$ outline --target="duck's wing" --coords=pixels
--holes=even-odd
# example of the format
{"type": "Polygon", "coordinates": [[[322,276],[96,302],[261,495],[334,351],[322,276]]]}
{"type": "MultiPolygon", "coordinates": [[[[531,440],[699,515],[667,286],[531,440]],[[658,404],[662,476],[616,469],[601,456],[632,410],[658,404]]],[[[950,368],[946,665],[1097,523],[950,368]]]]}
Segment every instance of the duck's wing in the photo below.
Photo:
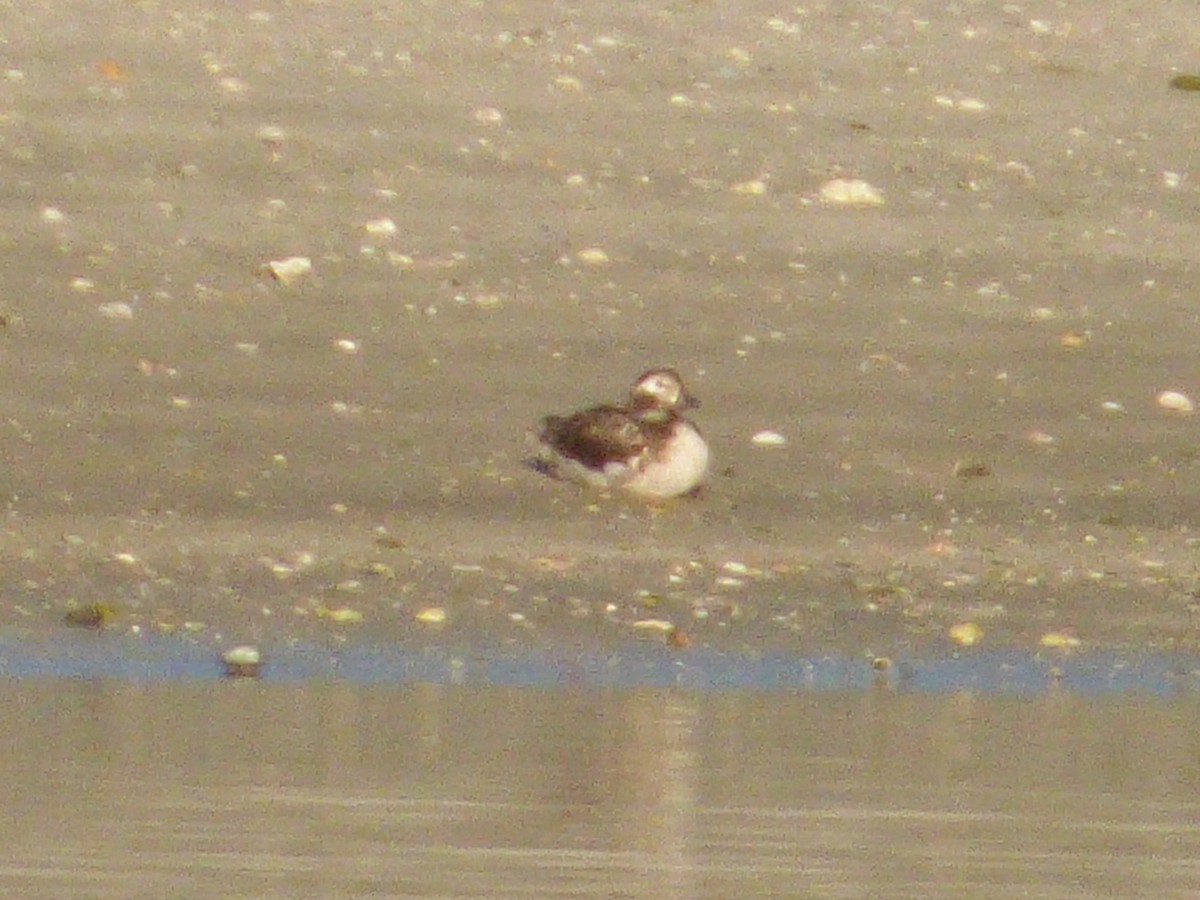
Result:
{"type": "Polygon", "coordinates": [[[598,406],[565,417],[549,416],[542,420],[541,442],[561,455],[594,470],[603,470],[606,464],[616,461],[625,461],[641,456],[647,448],[646,438],[637,419],[622,408],[614,406],[598,406]]]}

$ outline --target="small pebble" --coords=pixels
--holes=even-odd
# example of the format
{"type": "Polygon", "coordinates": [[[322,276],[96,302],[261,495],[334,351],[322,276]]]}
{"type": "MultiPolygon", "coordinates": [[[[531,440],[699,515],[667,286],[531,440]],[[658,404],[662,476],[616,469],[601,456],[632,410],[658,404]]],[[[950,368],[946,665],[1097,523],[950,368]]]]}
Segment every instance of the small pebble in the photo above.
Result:
{"type": "Polygon", "coordinates": [[[260,651],[256,647],[248,645],[240,645],[229,649],[222,656],[226,676],[232,678],[255,678],[259,676],[262,665],[262,659],[260,651]]]}
{"type": "Polygon", "coordinates": [[[447,613],[445,609],[441,607],[427,607],[416,613],[415,618],[419,623],[427,625],[435,626],[444,624],[447,619],[447,613]]]}
{"type": "Polygon", "coordinates": [[[961,647],[969,647],[979,642],[983,636],[983,629],[978,625],[972,622],[964,622],[953,625],[948,631],[948,635],[952,641],[961,647]]]}
{"type": "Polygon", "coordinates": [[[1182,74],[1171,79],[1170,86],[1176,90],[1187,91],[1200,91],[1200,75],[1194,74],[1182,74]]]}
{"type": "Polygon", "coordinates": [[[64,614],[63,623],[75,627],[100,629],[104,627],[117,617],[116,609],[106,603],[91,603],[72,607],[64,614]]]}
{"type": "Polygon", "coordinates": [[[992,473],[990,466],[983,462],[975,460],[960,460],[955,463],[953,472],[956,477],[964,479],[980,478],[990,476],[992,473]]]}
{"type": "Polygon", "coordinates": [[[690,645],[691,641],[690,636],[684,631],[677,627],[673,627],[667,632],[666,639],[667,646],[676,649],[685,649],[690,645]]]}

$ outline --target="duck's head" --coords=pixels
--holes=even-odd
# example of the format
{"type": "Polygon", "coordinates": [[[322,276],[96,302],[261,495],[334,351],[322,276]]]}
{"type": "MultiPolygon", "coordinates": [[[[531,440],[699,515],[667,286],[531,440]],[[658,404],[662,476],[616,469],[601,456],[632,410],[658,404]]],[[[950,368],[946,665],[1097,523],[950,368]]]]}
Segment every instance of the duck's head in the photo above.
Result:
{"type": "Polygon", "coordinates": [[[635,381],[630,390],[630,404],[633,409],[639,411],[657,410],[668,411],[676,411],[699,406],[699,402],[688,393],[678,372],[672,368],[655,368],[645,372],[635,381]]]}

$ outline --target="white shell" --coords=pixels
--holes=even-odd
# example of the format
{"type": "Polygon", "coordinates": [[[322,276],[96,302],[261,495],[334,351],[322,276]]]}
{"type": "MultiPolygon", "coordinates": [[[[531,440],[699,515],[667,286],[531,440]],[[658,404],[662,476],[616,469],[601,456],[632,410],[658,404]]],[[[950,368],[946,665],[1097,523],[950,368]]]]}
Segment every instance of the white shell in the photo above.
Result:
{"type": "Polygon", "coordinates": [[[1186,413],[1191,413],[1194,409],[1194,405],[1188,396],[1180,392],[1174,391],[1162,391],[1157,398],[1157,403],[1160,408],[1173,412],[1186,413]]]}
{"type": "Polygon", "coordinates": [[[853,206],[879,206],[884,204],[884,196],[880,190],[864,180],[858,179],[834,179],[822,185],[819,194],[821,202],[828,205],[853,206]]]}
{"type": "Polygon", "coordinates": [[[777,432],[770,430],[762,430],[752,436],[751,441],[754,445],[766,447],[783,446],[787,444],[787,438],[783,435],[777,432]]]}
{"type": "Polygon", "coordinates": [[[576,255],[577,259],[581,262],[588,265],[603,265],[609,263],[609,256],[603,249],[596,247],[581,249],[576,255]]]}
{"type": "Polygon", "coordinates": [[[394,235],[398,230],[396,225],[392,219],[386,217],[368,221],[364,225],[364,229],[371,235],[384,237],[394,235]]]}
{"type": "Polygon", "coordinates": [[[270,261],[266,266],[273,277],[280,282],[286,285],[311,272],[313,267],[310,259],[306,257],[295,256],[286,259],[270,261]]]}

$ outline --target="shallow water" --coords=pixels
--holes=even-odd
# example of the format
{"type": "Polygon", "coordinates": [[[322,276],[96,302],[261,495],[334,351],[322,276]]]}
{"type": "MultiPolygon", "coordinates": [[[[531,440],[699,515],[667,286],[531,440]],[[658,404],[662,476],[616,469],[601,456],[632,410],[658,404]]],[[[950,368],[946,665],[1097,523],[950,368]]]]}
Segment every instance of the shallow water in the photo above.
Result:
{"type": "MultiPolygon", "coordinates": [[[[260,647],[264,661],[260,676],[267,681],[293,683],[334,679],[354,685],[406,686],[418,683],[478,688],[509,687],[545,689],[678,688],[704,692],[749,691],[858,691],[881,688],[903,693],[940,694],[967,691],[984,695],[1039,695],[1057,692],[1099,697],[1152,696],[1167,698],[1200,696],[1200,658],[1183,654],[1090,651],[944,650],[936,655],[895,657],[851,657],[832,651],[810,655],[772,651],[739,652],[719,647],[672,648],[659,641],[626,642],[601,649],[572,646],[515,646],[478,636],[471,643],[297,642],[260,647]]],[[[225,676],[225,666],[204,635],[197,639],[163,636],[134,636],[69,630],[65,636],[0,640],[0,676],[16,679],[109,679],[145,683],[210,680],[225,676]]]]}
{"type": "Polygon", "coordinates": [[[1198,700],[1092,699],[1060,693],[1021,698],[954,694],[740,692],[360,686],[336,683],[49,681],[9,681],[0,704],[7,735],[0,770],[5,810],[0,893],[24,897],[311,897],[315,896],[676,897],[1185,897],[1200,887],[1200,750],[1195,729],[1198,700]]]}

